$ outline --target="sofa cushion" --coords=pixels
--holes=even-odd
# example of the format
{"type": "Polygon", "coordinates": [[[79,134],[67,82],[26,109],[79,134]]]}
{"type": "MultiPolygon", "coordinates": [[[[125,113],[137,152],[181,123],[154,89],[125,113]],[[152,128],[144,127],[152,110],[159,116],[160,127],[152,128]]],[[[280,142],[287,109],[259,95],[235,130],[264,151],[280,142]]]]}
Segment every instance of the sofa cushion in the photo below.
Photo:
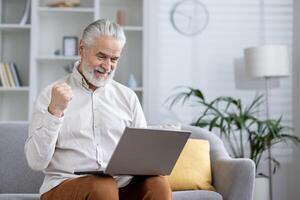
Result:
{"type": "Polygon", "coordinates": [[[0,194],[7,193],[38,193],[40,187],[42,183],[44,176],[42,172],[37,172],[30,169],[28,165],[25,157],[24,148],[25,142],[28,135],[28,123],[20,123],[16,124],[12,123],[2,123],[0,126],[0,176],[0,194]]]}
{"type": "Polygon", "coordinates": [[[170,176],[167,176],[167,178],[173,191],[186,190],[194,190],[200,189],[207,190],[214,190],[212,183],[211,171],[209,151],[209,143],[207,140],[193,139],[189,139],[186,144],[177,161],[170,176]]]}
{"type": "Polygon", "coordinates": [[[38,200],[40,199],[40,195],[38,194],[0,194],[0,200],[38,200]]]}
{"type": "MultiPolygon", "coordinates": [[[[222,200],[222,199],[221,195],[215,192],[210,191],[198,190],[194,190],[192,191],[181,191],[173,192],[173,200],[218,200],[222,200]]],[[[0,200],[39,200],[40,195],[38,194],[0,194],[0,200]]]]}
{"type": "Polygon", "coordinates": [[[188,191],[179,191],[173,192],[173,200],[221,200],[223,199],[221,195],[219,193],[211,191],[199,190],[192,190],[188,191]]]}

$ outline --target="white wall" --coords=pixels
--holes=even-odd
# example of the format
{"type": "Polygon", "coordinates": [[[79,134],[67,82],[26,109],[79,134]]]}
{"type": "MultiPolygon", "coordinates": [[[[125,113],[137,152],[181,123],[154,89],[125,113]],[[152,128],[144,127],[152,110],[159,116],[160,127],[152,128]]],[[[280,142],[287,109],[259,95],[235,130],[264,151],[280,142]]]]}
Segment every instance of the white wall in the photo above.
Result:
{"type": "MultiPolygon", "coordinates": [[[[169,14],[173,4],[177,1],[171,0],[160,0],[150,3],[150,8],[149,21],[151,25],[149,38],[152,41],[150,45],[149,66],[149,70],[147,73],[149,95],[146,95],[152,100],[148,103],[151,108],[148,115],[148,119],[152,122],[160,122],[168,118],[170,113],[163,108],[162,104],[171,93],[173,88],[179,85],[186,85],[198,87],[203,90],[208,97],[214,97],[220,95],[231,95],[248,99],[254,96],[254,90],[238,90],[234,74],[235,67],[234,63],[236,59],[240,59],[243,55],[243,48],[250,46],[257,45],[261,43],[262,32],[259,19],[260,7],[260,0],[247,0],[243,1],[235,0],[202,0],[207,6],[210,12],[210,19],[208,28],[201,34],[196,37],[185,37],[176,32],[171,26],[169,14]]],[[[265,0],[269,3],[266,8],[266,32],[265,30],[266,43],[292,45],[292,0],[265,0]]],[[[285,98],[284,100],[288,105],[283,107],[282,96],[288,97],[292,95],[291,90],[291,79],[281,80],[281,88],[272,91],[272,105],[281,104],[270,109],[274,115],[285,114],[285,120],[291,123],[291,98],[285,98]]],[[[182,119],[178,116],[181,120],[188,121],[190,119],[182,119]]]]}
{"type": "MultiPolygon", "coordinates": [[[[300,61],[299,57],[300,53],[300,0],[294,0],[294,28],[293,37],[294,41],[293,48],[293,108],[294,106],[293,113],[293,118],[295,133],[300,137],[300,94],[299,90],[300,86],[300,71],[299,69],[300,65],[300,61]]],[[[299,185],[300,183],[300,176],[299,172],[300,166],[300,152],[299,148],[295,148],[294,153],[293,160],[292,164],[287,167],[287,176],[289,181],[288,188],[288,199],[294,200],[299,199],[300,195],[299,185]]]]}
{"type": "MultiPolygon", "coordinates": [[[[152,42],[149,46],[149,70],[147,74],[147,104],[149,108],[147,118],[150,123],[161,123],[175,121],[190,123],[197,112],[194,108],[186,107],[178,107],[173,111],[169,111],[164,103],[167,97],[171,95],[174,87],[183,85],[196,87],[204,91],[205,95],[210,99],[221,95],[228,95],[240,98],[246,102],[255,95],[255,90],[243,88],[241,84],[235,77],[236,61],[243,57],[243,49],[249,46],[258,45],[264,42],[268,44],[287,44],[292,54],[293,16],[293,0],[265,0],[265,16],[261,24],[261,0],[200,0],[208,6],[210,14],[210,20],[207,29],[201,34],[195,37],[182,36],[172,28],[169,15],[172,7],[177,1],[171,0],[156,0],[149,3],[149,16],[148,22],[150,26],[149,38],[152,42]]],[[[295,195],[291,197],[291,191],[297,186],[292,186],[293,181],[289,172],[291,168],[295,169],[291,149],[284,146],[280,151],[275,151],[277,158],[281,161],[282,167],[274,178],[274,200],[297,199],[295,195]]],[[[280,88],[272,89],[271,98],[271,116],[276,117],[283,115],[286,123],[292,124],[292,78],[287,78],[280,81],[280,88]]]]}

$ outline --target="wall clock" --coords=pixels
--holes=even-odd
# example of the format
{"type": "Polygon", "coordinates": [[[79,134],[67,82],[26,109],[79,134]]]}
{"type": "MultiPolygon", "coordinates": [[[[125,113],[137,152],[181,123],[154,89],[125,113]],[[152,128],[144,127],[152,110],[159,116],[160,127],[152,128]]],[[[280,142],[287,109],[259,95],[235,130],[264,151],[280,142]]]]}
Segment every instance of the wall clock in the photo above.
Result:
{"type": "Polygon", "coordinates": [[[200,34],[203,30],[207,27],[209,19],[209,13],[207,7],[203,3],[198,0],[182,0],[174,4],[171,11],[170,16],[171,23],[175,30],[184,35],[188,36],[192,36],[200,34]]]}

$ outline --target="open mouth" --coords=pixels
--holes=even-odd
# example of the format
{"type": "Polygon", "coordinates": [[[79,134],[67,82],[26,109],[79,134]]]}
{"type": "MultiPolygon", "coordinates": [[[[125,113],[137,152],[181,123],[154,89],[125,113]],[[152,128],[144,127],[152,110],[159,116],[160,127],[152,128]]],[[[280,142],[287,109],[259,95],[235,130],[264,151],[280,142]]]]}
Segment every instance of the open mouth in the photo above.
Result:
{"type": "Polygon", "coordinates": [[[106,76],[110,74],[110,72],[108,72],[103,68],[99,67],[94,70],[94,71],[96,75],[100,75],[104,76],[105,75],[106,76]]]}

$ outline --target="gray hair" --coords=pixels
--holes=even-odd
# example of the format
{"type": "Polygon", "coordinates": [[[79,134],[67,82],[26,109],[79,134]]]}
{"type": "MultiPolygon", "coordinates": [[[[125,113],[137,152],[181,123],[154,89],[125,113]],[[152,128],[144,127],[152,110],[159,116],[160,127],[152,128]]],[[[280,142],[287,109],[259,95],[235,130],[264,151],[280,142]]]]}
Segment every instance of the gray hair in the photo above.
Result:
{"type": "Polygon", "coordinates": [[[125,45],[126,41],[126,39],[124,31],[122,27],[116,23],[114,22],[112,22],[107,19],[101,19],[96,21],[95,21],[87,26],[84,30],[82,35],[82,39],[83,43],[90,47],[92,45],[95,38],[101,36],[106,36],[111,37],[115,39],[120,43],[122,47],[125,45]]]}

